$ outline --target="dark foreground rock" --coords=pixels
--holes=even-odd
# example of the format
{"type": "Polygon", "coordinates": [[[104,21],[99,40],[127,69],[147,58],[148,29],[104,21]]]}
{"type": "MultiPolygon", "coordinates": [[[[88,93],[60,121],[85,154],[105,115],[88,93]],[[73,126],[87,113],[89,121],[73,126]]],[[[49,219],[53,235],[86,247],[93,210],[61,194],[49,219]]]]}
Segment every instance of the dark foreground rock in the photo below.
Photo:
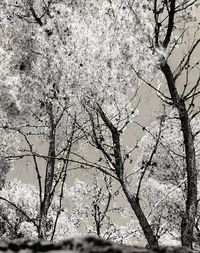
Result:
{"type": "Polygon", "coordinates": [[[121,245],[113,243],[98,238],[92,237],[86,237],[82,238],[77,238],[69,239],[56,243],[52,243],[39,240],[34,241],[23,239],[16,240],[12,241],[0,241],[0,252],[4,252],[11,253],[15,252],[24,253],[45,252],[54,253],[186,253],[199,252],[197,251],[193,251],[189,249],[185,248],[164,247],[157,249],[150,249],[131,246],[121,245]]]}

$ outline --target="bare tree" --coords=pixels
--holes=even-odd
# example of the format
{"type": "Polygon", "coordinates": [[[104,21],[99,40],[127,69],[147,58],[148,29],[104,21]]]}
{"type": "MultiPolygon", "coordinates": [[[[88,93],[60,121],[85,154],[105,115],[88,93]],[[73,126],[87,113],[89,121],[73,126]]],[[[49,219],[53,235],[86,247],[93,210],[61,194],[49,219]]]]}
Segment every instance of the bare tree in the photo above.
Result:
{"type": "MultiPolygon", "coordinates": [[[[68,120],[64,112],[66,107],[61,109],[60,113],[55,113],[52,102],[48,102],[44,105],[43,112],[46,111],[46,115],[49,123],[46,126],[41,124],[41,120],[37,121],[37,117],[35,117],[33,126],[30,124],[15,126],[11,123],[3,127],[8,132],[13,132],[18,133],[19,137],[24,139],[24,147],[18,150],[18,154],[8,155],[5,158],[6,161],[11,161],[22,160],[27,158],[31,158],[33,162],[31,162],[36,172],[39,191],[40,206],[40,210],[38,214],[38,219],[37,223],[38,235],[41,238],[47,238],[46,232],[48,219],[47,220],[48,211],[50,207],[56,191],[60,188],[60,210],[62,207],[63,189],[69,165],[69,157],[72,151],[72,148],[78,139],[79,137],[75,135],[77,130],[70,118],[71,125],[69,125],[67,131],[62,132],[62,123],[61,126],[59,121],[68,120]],[[38,147],[35,138],[40,138],[47,147],[47,152],[41,153],[41,151],[37,151],[38,147]],[[45,176],[43,180],[42,176],[44,173],[44,166],[45,168],[45,176]],[[65,137],[63,141],[60,137],[61,135],[65,137]],[[32,139],[33,135],[35,139],[32,139]]],[[[61,211],[58,209],[57,220],[61,211]]],[[[53,225],[55,226],[54,231],[56,228],[56,223],[53,225]]],[[[52,239],[53,241],[53,234],[52,239]]]]}
{"type": "Polygon", "coordinates": [[[172,52],[176,46],[184,36],[185,29],[189,27],[189,22],[182,26],[180,31],[176,30],[177,23],[182,18],[185,13],[189,15],[189,8],[199,1],[178,1],[174,0],[170,1],[166,1],[162,2],[158,1],[154,1],[153,14],[154,12],[154,25],[155,29],[154,36],[154,47],[155,49],[163,48],[167,55],[166,57],[161,57],[160,69],[165,78],[170,96],[170,100],[168,100],[168,104],[170,104],[176,108],[178,112],[183,134],[186,161],[187,181],[187,192],[185,212],[182,218],[181,233],[181,237],[182,245],[192,247],[193,237],[193,231],[195,224],[195,220],[197,212],[197,173],[194,142],[194,134],[191,125],[191,120],[193,116],[191,113],[191,108],[194,104],[194,100],[198,93],[199,77],[199,73],[191,88],[189,85],[193,69],[197,62],[193,63],[193,54],[197,48],[200,41],[197,37],[196,33],[199,28],[194,32],[194,40],[187,53],[184,54],[178,65],[174,72],[169,62],[172,52]],[[184,75],[185,77],[185,81],[183,85],[182,90],[177,88],[178,79],[184,75]],[[180,37],[173,43],[173,35],[177,33],[181,33],[180,37]]]}
{"type": "MultiPolygon", "coordinates": [[[[100,157],[99,162],[95,163],[95,166],[101,171],[117,180],[124,194],[137,218],[150,247],[158,246],[158,240],[154,234],[154,232],[149,223],[140,202],[140,191],[143,179],[146,172],[148,168],[152,163],[152,159],[156,151],[160,136],[158,136],[156,144],[149,158],[149,161],[142,166],[139,171],[141,171],[141,175],[137,186],[135,190],[131,188],[129,180],[133,177],[132,172],[130,176],[127,167],[128,169],[128,164],[132,163],[131,155],[133,151],[137,148],[137,145],[129,150],[124,149],[122,143],[123,136],[123,132],[126,126],[130,123],[131,119],[135,112],[136,108],[131,112],[128,110],[124,114],[120,109],[114,117],[107,116],[103,110],[101,105],[97,103],[96,107],[91,108],[90,106],[86,105],[85,106],[86,111],[88,112],[88,116],[90,120],[91,128],[88,132],[86,129],[83,133],[91,145],[95,147],[100,153],[100,157]]],[[[138,174],[138,171],[134,173],[138,174]]],[[[162,119],[161,122],[162,125],[162,119]]]]}

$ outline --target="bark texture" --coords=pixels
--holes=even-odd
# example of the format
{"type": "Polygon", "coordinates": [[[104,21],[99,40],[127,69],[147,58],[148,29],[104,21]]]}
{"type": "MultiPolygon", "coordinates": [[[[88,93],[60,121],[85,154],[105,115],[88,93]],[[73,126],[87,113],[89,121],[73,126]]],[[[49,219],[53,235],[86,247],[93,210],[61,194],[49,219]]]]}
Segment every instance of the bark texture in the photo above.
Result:
{"type": "Polygon", "coordinates": [[[166,79],[168,87],[173,103],[173,104],[178,111],[183,135],[185,151],[186,164],[187,180],[186,205],[185,212],[182,218],[181,233],[181,237],[182,245],[192,248],[193,236],[193,231],[195,223],[195,220],[197,212],[197,171],[196,166],[195,155],[194,140],[191,127],[189,114],[188,113],[184,99],[180,96],[177,90],[173,76],[173,74],[167,62],[166,63],[165,59],[161,65],[161,69],[166,79]]]}

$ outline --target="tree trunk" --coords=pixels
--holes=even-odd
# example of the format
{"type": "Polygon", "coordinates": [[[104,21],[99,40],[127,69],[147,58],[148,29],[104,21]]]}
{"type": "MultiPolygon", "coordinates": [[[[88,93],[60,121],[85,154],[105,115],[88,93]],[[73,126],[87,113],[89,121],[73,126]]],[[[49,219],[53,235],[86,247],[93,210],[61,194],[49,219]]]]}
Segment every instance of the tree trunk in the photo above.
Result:
{"type": "MultiPolygon", "coordinates": [[[[107,117],[99,105],[98,112],[99,112],[102,119],[112,134],[113,150],[114,151],[115,163],[113,163],[113,165],[115,169],[115,173],[122,187],[122,189],[133,211],[138,219],[140,225],[148,242],[150,247],[158,247],[158,241],[141,207],[138,199],[130,193],[127,189],[126,184],[124,180],[124,167],[122,159],[121,151],[120,134],[117,129],[107,117]]],[[[102,144],[98,143],[97,143],[99,147],[102,144]]],[[[101,150],[105,150],[102,147],[101,150]]],[[[109,156],[108,153],[107,156],[109,156]]]]}
{"type": "Polygon", "coordinates": [[[49,126],[50,130],[49,137],[49,146],[48,159],[46,167],[45,183],[44,190],[44,195],[42,203],[40,209],[41,207],[40,214],[40,237],[44,239],[46,239],[47,221],[47,217],[49,208],[51,204],[52,198],[52,192],[54,176],[55,166],[55,143],[56,127],[54,123],[53,109],[52,106],[51,101],[47,106],[47,110],[49,117],[49,126]]]}
{"type": "Polygon", "coordinates": [[[149,245],[151,248],[156,247],[158,247],[158,241],[143,211],[140,205],[139,200],[137,201],[135,197],[131,195],[124,184],[125,183],[121,183],[122,188],[125,195],[129,203],[137,218],[145,236],[146,240],[147,240],[149,245]]]}
{"type": "Polygon", "coordinates": [[[172,72],[167,62],[164,60],[161,64],[161,69],[167,81],[168,88],[174,105],[178,111],[181,123],[181,127],[182,129],[184,142],[186,162],[187,183],[186,202],[186,207],[185,212],[182,218],[181,237],[182,245],[192,248],[193,236],[193,231],[195,223],[195,219],[197,211],[197,174],[195,158],[195,154],[194,141],[188,113],[185,102],[182,97],[178,94],[172,72]]]}

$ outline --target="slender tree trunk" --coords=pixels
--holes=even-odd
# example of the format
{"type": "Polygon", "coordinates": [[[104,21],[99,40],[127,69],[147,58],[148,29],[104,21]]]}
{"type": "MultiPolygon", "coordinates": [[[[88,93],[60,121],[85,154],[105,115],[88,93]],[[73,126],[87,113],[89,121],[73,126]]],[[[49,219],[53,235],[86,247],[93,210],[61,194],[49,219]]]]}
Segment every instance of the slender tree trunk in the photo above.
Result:
{"type": "Polygon", "coordinates": [[[122,181],[121,185],[124,193],[129,203],[137,218],[145,236],[146,240],[147,240],[149,245],[151,248],[159,246],[158,241],[143,211],[140,205],[139,200],[137,201],[135,197],[130,194],[123,182],[122,181]]]}
{"type": "Polygon", "coordinates": [[[191,127],[190,123],[190,119],[186,107],[185,102],[178,93],[176,88],[175,83],[172,72],[169,66],[165,60],[161,64],[161,69],[167,81],[168,88],[173,101],[173,105],[177,108],[180,118],[184,141],[185,151],[186,162],[187,182],[186,205],[185,213],[182,218],[181,233],[181,237],[182,245],[192,248],[193,236],[193,230],[195,225],[195,221],[197,210],[197,174],[195,158],[195,154],[194,141],[191,127]]]}
{"type": "Polygon", "coordinates": [[[99,238],[101,235],[101,227],[99,223],[96,223],[96,233],[99,238]]]}
{"type": "Polygon", "coordinates": [[[41,238],[46,239],[47,218],[49,208],[51,204],[52,198],[53,181],[54,177],[55,165],[55,137],[56,127],[54,123],[53,110],[52,105],[50,102],[47,106],[47,110],[49,117],[50,130],[49,137],[49,148],[48,157],[49,157],[46,168],[45,182],[44,191],[44,195],[43,200],[41,205],[40,216],[41,221],[39,222],[41,223],[40,228],[41,228],[40,235],[41,238]]]}
{"type": "MultiPolygon", "coordinates": [[[[142,209],[139,202],[139,199],[136,199],[136,197],[130,193],[126,186],[127,186],[124,180],[124,168],[123,164],[121,151],[120,134],[117,129],[107,117],[101,108],[100,106],[98,110],[102,119],[112,134],[113,148],[115,160],[115,164],[114,162],[113,165],[115,168],[115,172],[118,179],[122,187],[124,193],[131,207],[135,214],[138,219],[140,225],[148,242],[150,247],[158,247],[158,241],[142,209]]],[[[99,147],[102,144],[98,143],[97,143],[99,147]]]]}

